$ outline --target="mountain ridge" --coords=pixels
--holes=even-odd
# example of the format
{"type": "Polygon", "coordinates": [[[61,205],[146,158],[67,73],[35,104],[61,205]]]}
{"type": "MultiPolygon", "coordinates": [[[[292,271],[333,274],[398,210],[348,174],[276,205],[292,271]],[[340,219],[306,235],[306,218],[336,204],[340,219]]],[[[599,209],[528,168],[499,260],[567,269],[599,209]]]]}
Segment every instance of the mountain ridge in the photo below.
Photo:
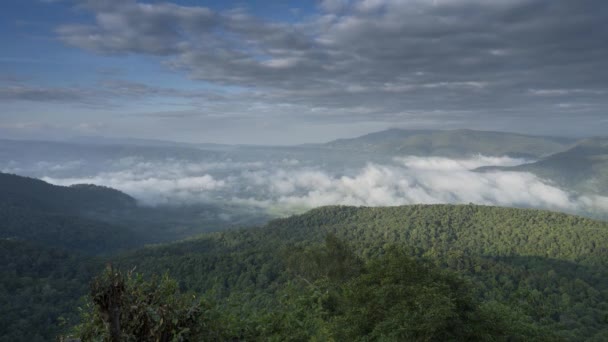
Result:
{"type": "Polygon", "coordinates": [[[492,156],[533,157],[537,158],[564,150],[579,140],[574,138],[543,136],[537,136],[515,133],[487,131],[479,131],[466,129],[450,130],[416,130],[390,129],[383,131],[370,133],[359,137],[347,139],[339,139],[319,146],[326,148],[350,150],[371,151],[403,155],[430,156],[461,157],[477,154],[492,156]]]}
{"type": "Polygon", "coordinates": [[[608,137],[595,137],[586,139],[580,141],[568,150],[556,153],[541,159],[535,162],[511,167],[487,167],[479,168],[478,171],[488,171],[495,170],[508,171],[531,172],[542,178],[547,179],[560,186],[583,193],[590,193],[604,195],[608,194],[608,137]]]}

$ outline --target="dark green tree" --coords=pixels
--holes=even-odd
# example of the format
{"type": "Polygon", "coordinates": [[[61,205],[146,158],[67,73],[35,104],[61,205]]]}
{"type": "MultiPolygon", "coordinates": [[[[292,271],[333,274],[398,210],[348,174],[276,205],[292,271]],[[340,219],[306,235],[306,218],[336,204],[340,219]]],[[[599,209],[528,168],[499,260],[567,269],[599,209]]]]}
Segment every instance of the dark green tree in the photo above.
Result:
{"type": "Polygon", "coordinates": [[[223,338],[216,311],[210,304],[192,294],[181,294],[177,281],[170,279],[167,275],[146,280],[141,274],[124,273],[108,265],[105,272],[93,280],[88,304],[82,315],[82,323],[75,328],[75,335],[85,341],[152,341],[156,342],[183,341],[215,341],[223,338]]]}

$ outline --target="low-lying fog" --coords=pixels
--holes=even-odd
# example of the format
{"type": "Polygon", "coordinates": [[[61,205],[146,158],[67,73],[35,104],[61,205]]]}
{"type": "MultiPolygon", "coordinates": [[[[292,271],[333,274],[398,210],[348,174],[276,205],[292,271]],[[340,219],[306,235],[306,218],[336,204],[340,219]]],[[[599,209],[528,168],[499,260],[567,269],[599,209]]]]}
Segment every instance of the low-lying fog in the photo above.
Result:
{"type": "Polygon", "coordinates": [[[469,203],[493,205],[544,208],[572,212],[589,212],[608,209],[608,197],[569,193],[530,173],[501,171],[477,172],[473,169],[484,166],[513,166],[531,161],[517,158],[479,156],[463,159],[403,156],[381,161],[350,163],[341,166],[308,159],[302,160],[277,155],[266,159],[252,160],[251,156],[238,161],[234,156],[212,160],[164,159],[133,156],[105,161],[99,170],[82,172],[88,162],[84,159],[57,163],[46,161],[27,164],[13,161],[0,165],[2,171],[35,176],[53,184],[62,185],[89,183],[116,188],[138,199],[143,206],[213,203],[250,206],[274,215],[283,215],[300,212],[313,207],[332,204],[378,206],[424,203],[469,203]]]}

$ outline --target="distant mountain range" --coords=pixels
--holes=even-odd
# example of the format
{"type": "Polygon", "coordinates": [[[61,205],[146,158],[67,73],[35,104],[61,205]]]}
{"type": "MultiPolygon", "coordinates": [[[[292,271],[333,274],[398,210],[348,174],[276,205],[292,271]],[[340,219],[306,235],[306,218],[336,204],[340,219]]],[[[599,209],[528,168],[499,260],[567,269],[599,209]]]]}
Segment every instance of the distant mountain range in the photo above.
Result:
{"type": "Polygon", "coordinates": [[[531,163],[510,167],[487,166],[478,169],[478,171],[496,170],[530,172],[563,188],[581,193],[608,195],[608,137],[600,137],[581,139],[524,135],[508,133],[465,130],[441,131],[416,131],[391,129],[385,131],[373,133],[352,139],[341,139],[322,145],[323,148],[336,149],[355,153],[368,152],[395,155],[434,156],[460,158],[474,155],[523,157],[537,160],[531,163]]]}
{"type": "Polygon", "coordinates": [[[303,165],[322,166],[335,170],[360,167],[368,162],[385,162],[396,156],[463,158],[479,155],[490,156],[507,156],[532,160],[534,163],[512,167],[483,167],[480,171],[494,169],[531,172],[569,190],[599,194],[608,194],[607,137],[580,139],[568,137],[534,136],[513,133],[467,130],[416,130],[390,129],[350,139],[341,139],[322,144],[311,144],[295,146],[257,146],[174,143],[156,140],[81,138],[71,142],[55,142],[0,140],[0,159],[6,163],[15,162],[35,166],[22,172],[17,168],[11,172],[38,177],[50,174],[56,178],[85,176],[103,169],[113,162],[136,156],[142,160],[165,160],[169,159],[205,162],[243,161],[248,162],[289,159],[304,161],[303,165]],[[61,165],[82,162],[82,164],[65,171],[61,165]]]}
{"type": "Polygon", "coordinates": [[[319,146],[325,148],[363,152],[370,152],[397,155],[463,157],[478,154],[489,156],[504,156],[534,158],[538,158],[562,151],[573,145],[577,139],[560,137],[534,136],[510,133],[467,130],[449,130],[445,131],[431,130],[412,130],[391,129],[369,134],[357,138],[336,140],[319,146]]]}
{"type": "Polygon", "coordinates": [[[479,171],[495,170],[518,171],[530,172],[535,174],[542,178],[547,179],[562,187],[584,193],[608,194],[608,138],[590,138],[578,142],[572,147],[565,151],[556,153],[543,158],[533,163],[510,167],[484,167],[479,171]]]}

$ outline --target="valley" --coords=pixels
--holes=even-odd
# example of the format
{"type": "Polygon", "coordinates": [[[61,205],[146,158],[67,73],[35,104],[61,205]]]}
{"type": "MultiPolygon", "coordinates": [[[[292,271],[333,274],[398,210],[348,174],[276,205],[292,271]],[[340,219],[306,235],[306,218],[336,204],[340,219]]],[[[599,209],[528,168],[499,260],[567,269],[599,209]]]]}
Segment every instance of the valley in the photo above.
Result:
{"type": "MultiPolygon", "coordinates": [[[[464,131],[436,132],[390,130],[351,140],[318,145],[283,147],[247,146],[204,146],[209,149],[163,143],[126,145],[75,143],[0,142],[4,160],[3,171],[19,172],[61,185],[8,173],[0,173],[0,234],[4,264],[1,278],[5,340],[45,340],[69,331],[81,321],[84,329],[91,329],[75,309],[84,303],[89,283],[109,263],[122,270],[135,270],[146,278],[164,274],[175,280],[181,292],[197,293],[214,312],[214,335],[249,340],[284,339],[288,336],[317,336],[324,339],[374,333],[341,331],[342,320],[355,320],[348,309],[347,285],[356,283],[362,293],[376,286],[365,278],[387,254],[438,276],[432,281],[466,282],[462,290],[474,299],[475,315],[510,317],[510,323],[504,322],[503,335],[544,336],[566,340],[602,340],[605,335],[608,223],[562,213],[580,214],[598,219],[604,217],[604,189],[588,182],[602,182],[604,147],[601,139],[578,140],[499,134],[495,148],[489,142],[495,133],[464,131]],[[338,246],[355,264],[334,264],[331,248],[338,246]],[[331,294],[317,304],[308,301],[319,287],[331,294]],[[496,194],[476,187],[475,183],[496,184],[496,194]],[[542,146],[537,152],[522,154],[527,143],[542,146]],[[342,303],[335,311],[325,311],[332,300],[342,303]],[[450,182],[469,182],[462,192],[450,182]],[[291,320],[308,322],[297,329],[291,320]],[[334,279],[336,272],[350,275],[334,279]],[[416,149],[421,144],[433,149],[416,149]],[[277,300],[288,295],[289,301],[277,300]]],[[[376,324],[389,324],[391,312],[376,324]]],[[[409,332],[436,335],[452,332],[409,332]]]]}

